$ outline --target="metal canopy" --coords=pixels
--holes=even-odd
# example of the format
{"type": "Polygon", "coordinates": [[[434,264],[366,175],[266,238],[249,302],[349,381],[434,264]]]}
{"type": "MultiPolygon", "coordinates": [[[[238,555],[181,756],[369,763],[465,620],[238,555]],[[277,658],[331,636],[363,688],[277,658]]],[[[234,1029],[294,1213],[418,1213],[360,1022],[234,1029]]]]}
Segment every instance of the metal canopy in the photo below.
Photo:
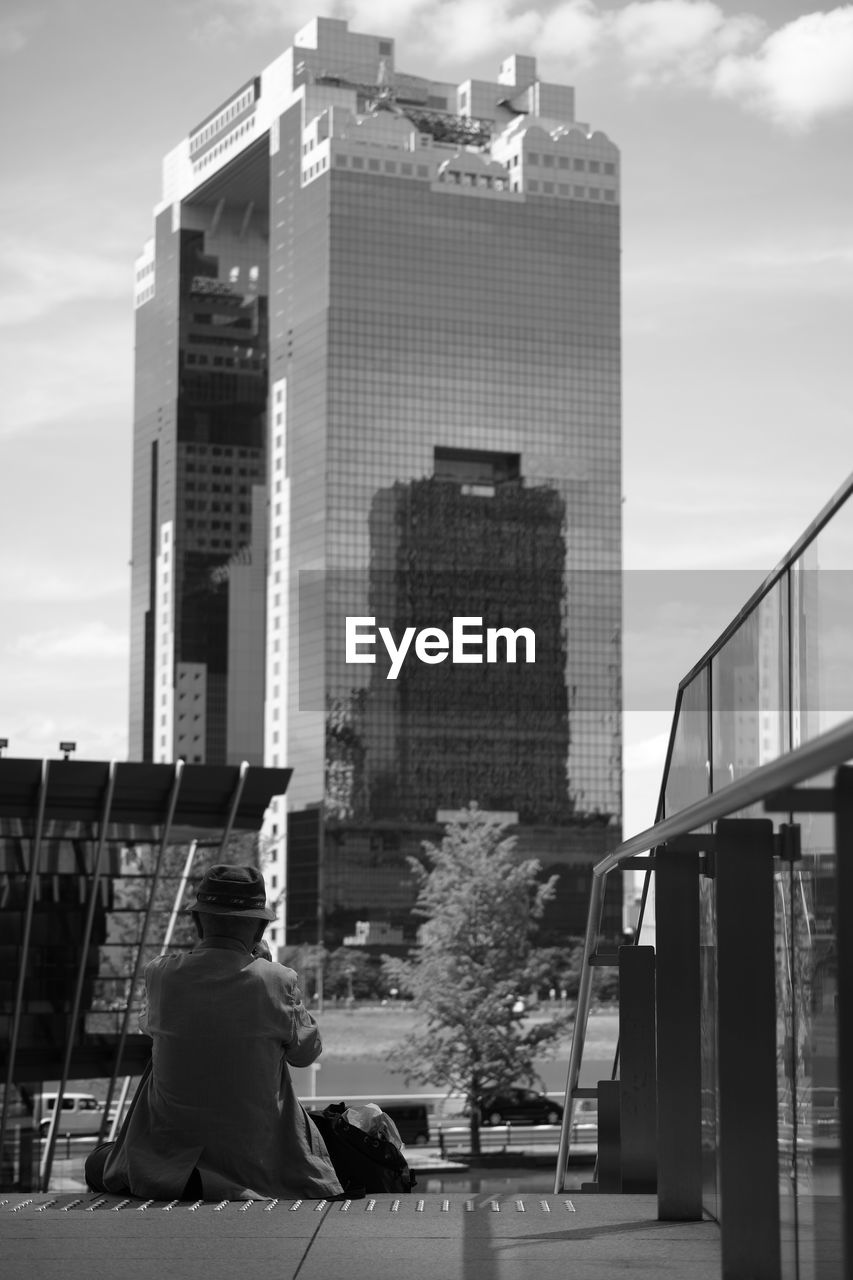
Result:
{"type": "MultiPolygon", "coordinates": [[[[102,818],[104,796],[109,784],[111,767],[115,770],[114,788],[109,811],[109,823],[157,827],[167,821],[176,765],[129,762],[116,763],[66,760],[51,761],[47,772],[41,759],[0,758],[0,819],[36,819],[43,777],[46,771],[45,820],[96,822],[102,818]]],[[[184,764],[180,789],[171,824],[176,827],[221,828],[228,823],[235,794],[242,778],[242,787],[232,824],[235,829],[258,830],[272,798],[285,794],[293,770],[255,766],[184,764]]]]}
{"type": "MultiPolygon", "coordinates": [[[[137,978],[167,841],[183,827],[215,829],[222,854],[233,830],[258,830],[272,798],[285,794],[292,769],[259,767],[187,765],[182,759],[173,764],[119,763],[0,758],[0,847],[9,827],[30,827],[32,854],[26,874],[27,896],[23,916],[16,989],[11,1010],[9,1042],[5,1055],[5,1084],[0,1105],[0,1154],[3,1150],[24,1010],[24,997],[42,848],[51,826],[90,825],[97,830],[97,849],[88,881],[88,899],[58,1092],[40,1168],[40,1183],[48,1186],[58,1131],[58,1117],[67,1081],[76,1071],[80,1075],[81,1056],[92,1049],[91,1038],[78,1036],[78,1025],[83,1004],[87,959],[91,948],[106,846],[111,832],[132,830],[138,839],[158,837],[160,848],[141,937],[137,944],[132,986],[137,978]]],[[[128,1038],[129,1000],[112,1066],[111,1091],[128,1038]]],[[[41,1079],[48,1063],[41,1059],[41,1079]]]]}

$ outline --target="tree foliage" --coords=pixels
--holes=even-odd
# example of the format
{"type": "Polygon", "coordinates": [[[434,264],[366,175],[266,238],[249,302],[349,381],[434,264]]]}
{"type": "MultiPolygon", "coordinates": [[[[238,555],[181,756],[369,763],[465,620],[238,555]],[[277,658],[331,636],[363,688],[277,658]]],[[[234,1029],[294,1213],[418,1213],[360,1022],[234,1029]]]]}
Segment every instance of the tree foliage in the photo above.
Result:
{"type": "MultiPolygon", "coordinates": [[[[583,958],[584,942],[582,938],[569,938],[565,947],[551,947],[535,948],[532,959],[533,987],[539,998],[548,998],[553,990],[555,997],[575,1001],[578,995],[583,958]]],[[[595,968],[592,974],[592,998],[603,1004],[618,999],[618,973],[617,969],[595,968]]]]}
{"type": "Polygon", "coordinates": [[[279,959],[298,973],[306,999],[318,999],[321,990],[326,999],[347,1001],[380,1000],[389,994],[381,958],[368,953],[362,948],[342,946],[330,951],[318,944],[302,944],[280,948],[279,959]]]}
{"type": "Polygon", "coordinates": [[[554,879],[540,883],[538,861],[517,859],[514,838],[506,836],[506,825],[471,805],[458,819],[449,823],[440,845],[424,844],[425,862],[410,860],[420,886],[415,911],[427,919],[414,959],[395,966],[418,1011],[421,1021],[414,1035],[391,1056],[408,1080],[432,1082],[466,1095],[471,1123],[472,1152],[479,1152],[479,1116],[477,1099],[486,1092],[537,1080],[532,1057],[559,1034],[563,1024],[556,1020],[531,1025],[516,1008],[519,996],[533,990],[539,971],[532,940],[544,907],[554,890],[554,879]]]}

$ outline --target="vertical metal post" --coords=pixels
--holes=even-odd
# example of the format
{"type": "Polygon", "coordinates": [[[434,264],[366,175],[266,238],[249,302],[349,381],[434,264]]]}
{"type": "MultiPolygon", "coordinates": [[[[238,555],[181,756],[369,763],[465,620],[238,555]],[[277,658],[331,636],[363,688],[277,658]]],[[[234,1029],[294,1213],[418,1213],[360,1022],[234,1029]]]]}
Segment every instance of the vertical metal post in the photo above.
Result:
{"type": "Polygon", "coordinates": [[[674,853],[661,846],[656,855],[656,957],[658,1197],[658,1220],[702,1220],[700,976],[699,854],[674,853]]]}
{"type": "Polygon", "coordinates": [[[849,1275],[853,1266],[853,1117],[853,1099],[849,1082],[853,1079],[853,964],[853,840],[853,768],[846,766],[837,770],[835,781],[836,836],[835,843],[837,889],[838,979],[838,1028],[839,1046],[838,1079],[843,1086],[840,1090],[841,1134],[842,1216],[844,1220],[843,1260],[839,1274],[849,1275]]]}
{"type": "Polygon", "coordinates": [[[163,940],[161,945],[160,956],[165,955],[170,944],[180,906],[191,871],[198,844],[198,840],[193,839],[190,845],[184,866],[163,940]]]}
{"type": "MultiPolygon", "coordinates": [[[[178,914],[199,842],[193,839],[190,846],[175,896],[170,916],[158,956],[164,956],[168,951],[178,914]]],[[[130,1077],[125,1077],[119,1101],[111,1124],[109,1140],[114,1141],[122,1119],[122,1115],[130,1084],[130,1077]]],[[[105,1119],[109,1113],[109,1103],[105,1107],[105,1119]]],[[[150,1060],[145,1072],[150,1072],[151,1066],[150,1060]]],[[[102,1128],[106,1121],[102,1120],[102,1128]]],[[[142,1079],[146,1078],[144,1073],[142,1079]]]]}
{"type": "Polygon", "coordinates": [[[598,1151],[596,1179],[590,1186],[603,1193],[619,1194],[622,1190],[621,1145],[621,1111],[620,1098],[621,1088],[619,1080],[599,1080],[597,1087],[598,1119],[598,1151]]]}
{"type": "Polygon", "coordinates": [[[619,948],[620,1125],[621,1175],[622,1191],[628,1193],[653,1193],[657,1186],[656,1060],[655,1045],[655,952],[653,947],[632,945],[619,948]]]}
{"type": "Polygon", "coordinates": [[[33,916],[48,788],[50,762],[44,759],[38,796],[35,827],[34,831],[21,944],[21,956],[18,974],[8,1053],[4,1094],[0,1116],[0,1155],[2,1155],[5,1140],[21,1021],[23,1014],[23,1002],[26,974],[28,965],[33,916]]]}
{"type": "Polygon", "coordinates": [[[249,768],[248,762],[243,761],[239,767],[239,775],[231,803],[225,827],[223,831],[220,843],[220,854],[224,853],[233,828],[249,768]]]}
{"type": "Polygon", "coordinates": [[[563,1188],[569,1153],[569,1146],[574,1094],[577,1089],[591,999],[592,979],[592,969],[591,962],[600,930],[603,910],[605,875],[597,875],[594,867],[575,1017],[573,1031],[554,1186],[554,1194],[560,1194],[563,1188]]]}
{"type": "Polygon", "coordinates": [[[317,810],[317,820],[318,824],[317,835],[318,862],[317,877],[317,908],[316,913],[317,935],[317,944],[322,948],[325,944],[325,880],[326,860],[325,856],[326,834],[323,806],[321,805],[317,810]]]}
{"type": "Polygon", "coordinates": [[[722,1280],[777,1280],[780,1273],[779,1163],[778,1150],[775,986],[773,829],[771,820],[726,819],[717,823],[715,860],[716,874],[719,1118],[719,1169],[722,1280]]]}
{"type": "Polygon", "coordinates": [[[68,1080],[78,1022],[80,1016],[87,961],[97,903],[103,853],[106,846],[107,831],[116,779],[116,765],[113,761],[109,767],[101,814],[98,841],[92,874],[90,893],[81,946],[80,960],[70,1018],[61,1077],[53,1110],[40,1172],[40,1186],[44,1192],[48,1188],[65,1087],[68,1080]]]}
{"type": "MultiPolygon", "coordinates": [[[[103,1141],[109,1117],[109,1113],[128,1033],[134,991],[138,980],[154,907],[155,897],[159,884],[183,775],[184,761],[175,762],[173,779],[168,801],[165,822],[162,832],[148,900],[130,982],[127,1003],[123,1016],[112,1074],[109,1083],[99,1135],[99,1141],[103,1141]]],[[[128,1080],[126,1080],[116,1114],[119,1119],[128,1089],[128,1080]]],[[[118,1124],[114,1121],[111,1128],[110,1141],[114,1136],[118,1124]]]]}

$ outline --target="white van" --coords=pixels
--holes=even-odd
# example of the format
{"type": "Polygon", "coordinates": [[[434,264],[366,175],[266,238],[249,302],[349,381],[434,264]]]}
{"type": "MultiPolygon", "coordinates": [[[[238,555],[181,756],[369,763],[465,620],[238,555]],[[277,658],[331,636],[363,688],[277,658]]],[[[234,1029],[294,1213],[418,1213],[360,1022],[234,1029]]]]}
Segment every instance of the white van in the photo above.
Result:
{"type": "MultiPolygon", "coordinates": [[[[63,1096],[58,1126],[58,1135],[75,1134],[97,1135],[100,1129],[105,1105],[90,1093],[65,1092],[63,1096]]],[[[57,1097],[57,1093],[45,1093],[34,1097],[33,1123],[42,1134],[46,1134],[51,1120],[57,1097]]]]}

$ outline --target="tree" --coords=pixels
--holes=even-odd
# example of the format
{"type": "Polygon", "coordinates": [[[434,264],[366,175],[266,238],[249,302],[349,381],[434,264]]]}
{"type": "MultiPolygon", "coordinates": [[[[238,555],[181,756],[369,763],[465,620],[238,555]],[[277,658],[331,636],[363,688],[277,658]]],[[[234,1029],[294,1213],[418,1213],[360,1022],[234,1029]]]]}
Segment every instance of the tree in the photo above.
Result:
{"type": "MultiPolygon", "coordinates": [[[[565,947],[534,948],[532,961],[534,976],[533,986],[539,995],[546,994],[552,989],[572,1000],[577,998],[583,964],[584,940],[580,938],[569,938],[565,947]]],[[[617,968],[612,969],[597,967],[592,971],[592,998],[601,1004],[618,1000],[619,986],[617,968]]]]}
{"type": "Polygon", "coordinates": [[[378,999],[385,994],[381,961],[365,953],[363,948],[340,946],[329,954],[325,979],[325,989],[328,996],[349,1001],[358,1000],[378,999]]]}
{"type": "Polygon", "coordinates": [[[414,957],[400,966],[400,978],[411,995],[421,1020],[412,1037],[391,1056],[408,1081],[432,1082],[466,1095],[470,1120],[472,1153],[480,1154],[478,1099],[486,1092],[536,1080],[533,1052],[556,1037],[562,1028],[558,1020],[525,1026],[523,1014],[516,1011],[518,998],[532,990],[537,974],[531,939],[554,888],[554,878],[543,884],[538,880],[539,863],[534,860],[519,861],[514,852],[516,840],[505,835],[507,826],[472,805],[447,826],[440,845],[424,844],[425,862],[409,859],[420,886],[415,911],[426,919],[414,957]]]}
{"type": "Polygon", "coordinates": [[[325,972],[328,960],[328,953],[325,947],[320,944],[303,943],[296,945],[289,945],[279,948],[278,958],[281,963],[291,968],[297,973],[306,1002],[319,999],[325,988],[325,972]]]}

